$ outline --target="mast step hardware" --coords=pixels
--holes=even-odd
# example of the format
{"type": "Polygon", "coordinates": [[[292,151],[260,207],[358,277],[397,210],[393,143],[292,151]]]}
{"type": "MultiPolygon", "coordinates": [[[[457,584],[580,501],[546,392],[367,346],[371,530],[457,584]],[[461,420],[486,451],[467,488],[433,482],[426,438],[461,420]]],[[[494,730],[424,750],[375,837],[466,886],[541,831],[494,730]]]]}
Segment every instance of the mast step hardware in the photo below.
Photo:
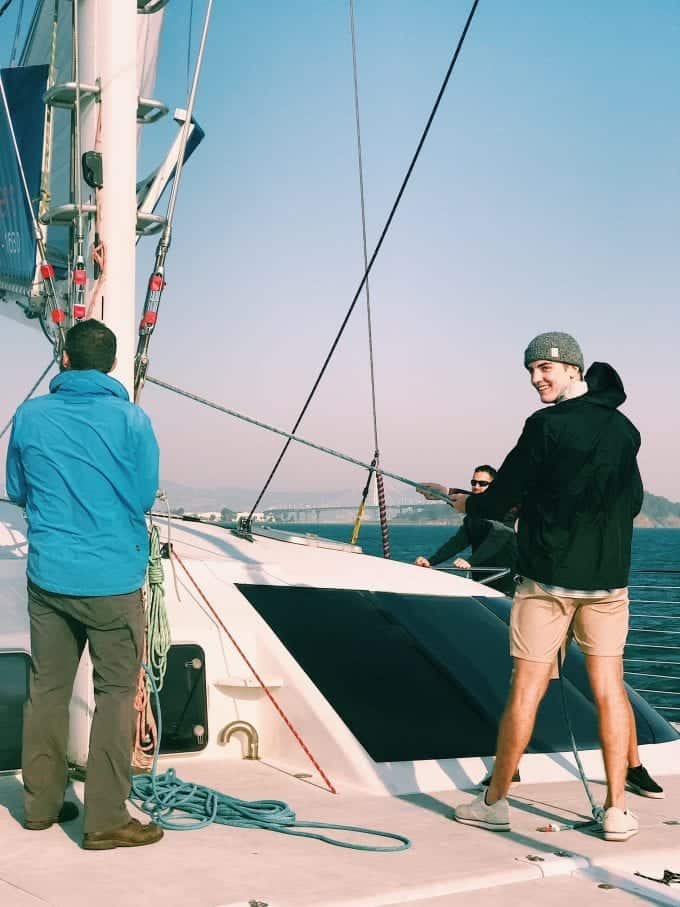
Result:
{"type": "MultiPolygon", "coordinates": [[[[43,96],[44,103],[49,106],[70,109],[75,106],[77,93],[77,84],[74,80],[52,86],[43,96]]],[[[138,97],[136,117],[138,123],[146,125],[156,122],[168,113],[168,107],[159,100],[142,97],[138,97]]],[[[99,100],[100,90],[97,84],[86,83],[80,82],[80,101],[99,100]]]]}
{"type": "MultiPolygon", "coordinates": [[[[59,225],[71,225],[78,217],[78,205],[70,203],[51,208],[40,216],[40,222],[44,224],[59,225]]],[[[160,232],[166,224],[166,217],[148,212],[137,212],[136,232],[139,236],[146,236],[160,232]]],[[[96,205],[86,203],[81,206],[83,215],[94,215],[96,211],[96,205]]]]}

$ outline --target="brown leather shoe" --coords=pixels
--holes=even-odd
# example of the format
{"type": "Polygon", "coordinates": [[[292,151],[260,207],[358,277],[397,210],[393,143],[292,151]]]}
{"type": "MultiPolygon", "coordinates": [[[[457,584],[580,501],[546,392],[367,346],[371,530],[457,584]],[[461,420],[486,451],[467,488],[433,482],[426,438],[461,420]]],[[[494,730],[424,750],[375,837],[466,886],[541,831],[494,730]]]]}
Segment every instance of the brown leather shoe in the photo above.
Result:
{"type": "Polygon", "coordinates": [[[136,819],[132,819],[122,827],[105,832],[86,833],[83,838],[83,849],[96,850],[103,850],[121,847],[129,847],[142,846],[155,843],[163,837],[163,830],[153,822],[143,825],[136,819]]]}
{"type": "Polygon", "coordinates": [[[69,801],[64,803],[57,817],[53,819],[41,820],[24,820],[23,827],[27,830],[46,830],[56,823],[61,824],[71,821],[77,818],[79,814],[78,806],[74,803],[69,801]]]}

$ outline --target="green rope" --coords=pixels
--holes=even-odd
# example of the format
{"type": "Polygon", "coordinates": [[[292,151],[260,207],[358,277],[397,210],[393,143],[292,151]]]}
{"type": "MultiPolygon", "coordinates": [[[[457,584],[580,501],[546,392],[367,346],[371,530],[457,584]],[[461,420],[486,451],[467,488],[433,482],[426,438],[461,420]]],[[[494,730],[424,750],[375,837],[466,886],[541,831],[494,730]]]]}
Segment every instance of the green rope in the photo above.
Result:
{"type": "Polygon", "coordinates": [[[144,665],[156,703],[158,732],[151,773],[132,776],[130,800],[141,810],[147,813],[155,823],[166,829],[184,831],[199,829],[214,823],[244,828],[257,828],[295,836],[315,839],[332,845],[360,851],[379,852],[402,851],[411,848],[411,841],[404,835],[356,826],[300,821],[289,805],[282,801],[274,800],[244,801],[208,787],[182,781],[172,767],[160,775],[157,771],[159,744],[162,734],[162,718],[157,686],[150,668],[144,665]],[[330,830],[353,833],[395,841],[392,845],[361,844],[332,837],[322,832],[330,830]]]}
{"type": "MultiPolygon", "coordinates": [[[[167,657],[171,644],[171,632],[165,603],[164,574],[161,556],[161,547],[158,526],[151,525],[149,545],[150,547],[146,583],[147,619],[147,657],[157,690],[162,689],[167,666],[167,657]]],[[[151,693],[152,685],[147,674],[147,688],[151,693]]]]}

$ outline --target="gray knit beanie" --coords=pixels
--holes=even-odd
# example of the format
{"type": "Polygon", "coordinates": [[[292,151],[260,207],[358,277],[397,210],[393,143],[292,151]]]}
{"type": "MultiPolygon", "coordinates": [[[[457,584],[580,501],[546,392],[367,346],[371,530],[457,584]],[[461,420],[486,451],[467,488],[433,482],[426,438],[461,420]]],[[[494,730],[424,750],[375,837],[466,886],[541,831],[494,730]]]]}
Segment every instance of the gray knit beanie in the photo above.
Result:
{"type": "Polygon", "coordinates": [[[569,334],[561,332],[548,332],[536,336],[528,345],[524,354],[524,364],[527,368],[530,362],[541,360],[553,361],[573,365],[584,371],[584,361],[583,354],[579,345],[575,338],[569,334]]]}

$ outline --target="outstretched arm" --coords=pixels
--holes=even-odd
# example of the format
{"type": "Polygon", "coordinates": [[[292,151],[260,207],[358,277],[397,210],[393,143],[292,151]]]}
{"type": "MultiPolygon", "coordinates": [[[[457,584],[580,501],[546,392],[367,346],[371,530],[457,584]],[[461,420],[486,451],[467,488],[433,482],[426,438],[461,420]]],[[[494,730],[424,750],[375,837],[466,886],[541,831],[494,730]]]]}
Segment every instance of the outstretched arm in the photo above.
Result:
{"type": "Polygon", "coordinates": [[[485,493],[480,495],[473,495],[466,499],[466,512],[470,515],[489,518],[501,521],[507,512],[513,507],[520,506],[528,490],[536,480],[545,456],[545,439],[541,421],[532,417],[527,420],[521,435],[514,449],[507,455],[494,480],[485,493]]]}
{"type": "Polygon", "coordinates": [[[461,526],[454,536],[452,537],[433,554],[427,559],[432,567],[445,561],[450,558],[454,557],[457,553],[465,549],[470,544],[466,526],[461,526]]]}

